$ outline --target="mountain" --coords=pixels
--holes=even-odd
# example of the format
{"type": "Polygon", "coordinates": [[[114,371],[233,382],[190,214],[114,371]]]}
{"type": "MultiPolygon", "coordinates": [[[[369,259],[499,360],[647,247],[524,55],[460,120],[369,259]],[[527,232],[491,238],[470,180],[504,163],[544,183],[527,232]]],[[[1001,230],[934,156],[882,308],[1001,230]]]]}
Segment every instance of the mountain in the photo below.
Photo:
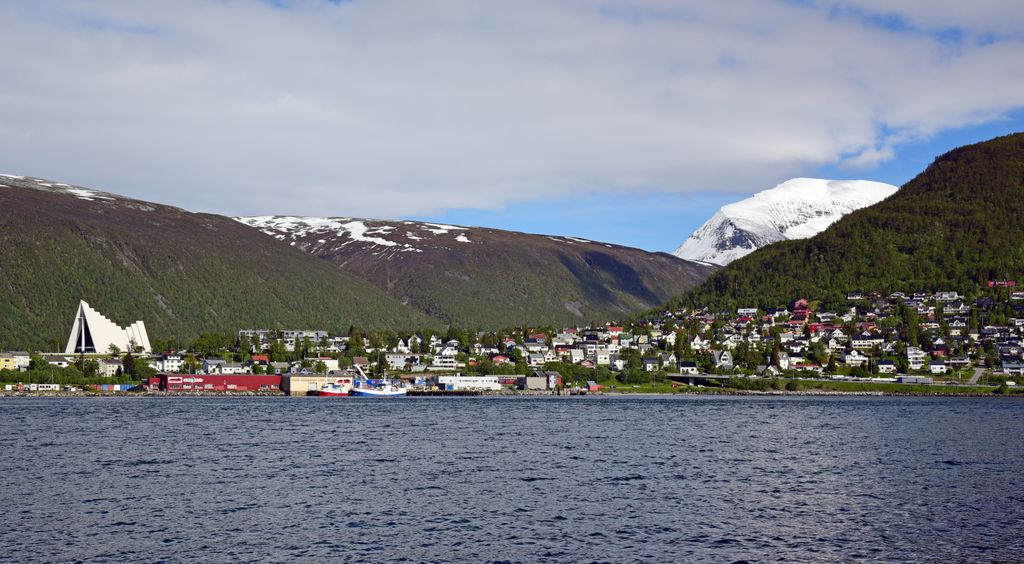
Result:
{"type": "Polygon", "coordinates": [[[898,188],[889,184],[859,180],[830,180],[806,178],[796,178],[760,192],[749,198],[723,207],[689,237],[673,254],[684,259],[725,265],[760,248],[779,241],[810,237],[822,231],[846,214],[878,202],[892,195],[898,188]]]}
{"type": "Polygon", "coordinates": [[[1024,157],[1024,132],[953,150],[941,156],[888,199],[845,216],[823,232],[809,239],[780,242],[759,250],[728,265],[695,290],[669,304],[729,306],[776,306],[799,296],[840,302],[848,291],[971,290],[995,279],[1020,280],[1024,272],[1024,157]]]}
{"type": "Polygon", "coordinates": [[[371,282],[407,305],[464,327],[497,328],[523,324],[560,324],[619,319],[656,305],[702,282],[717,268],[682,260],[665,253],[657,253],[570,237],[545,236],[478,227],[465,227],[413,221],[386,221],[349,218],[327,218],[266,216],[236,218],[243,223],[254,226],[275,238],[329,261],[345,271],[371,282]]]}
{"type": "Polygon", "coordinates": [[[51,348],[66,341],[79,300],[83,299],[121,326],[142,318],[152,339],[190,338],[207,331],[229,332],[251,327],[347,329],[351,324],[380,328],[438,327],[442,322],[403,305],[373,285],[227,217],[197,213],[89,189],[22,176],[0,175],[0,349],[39,347],[51,348]]]}

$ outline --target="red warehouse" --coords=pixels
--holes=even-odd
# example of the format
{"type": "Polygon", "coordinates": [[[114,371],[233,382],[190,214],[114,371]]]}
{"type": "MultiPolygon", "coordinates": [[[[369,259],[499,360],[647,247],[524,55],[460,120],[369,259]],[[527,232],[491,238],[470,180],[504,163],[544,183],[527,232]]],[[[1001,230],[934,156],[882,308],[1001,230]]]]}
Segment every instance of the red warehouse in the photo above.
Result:
{"type": "Polygon", "coordinates": [[[168,374],[161,374],[156,377],[159,382],[159,389],[163,391],[193,391],[197,390],[212,391],[256,391],[281,390],[282,376],[278,374],[274,375],[244,375],[168,374]]]}

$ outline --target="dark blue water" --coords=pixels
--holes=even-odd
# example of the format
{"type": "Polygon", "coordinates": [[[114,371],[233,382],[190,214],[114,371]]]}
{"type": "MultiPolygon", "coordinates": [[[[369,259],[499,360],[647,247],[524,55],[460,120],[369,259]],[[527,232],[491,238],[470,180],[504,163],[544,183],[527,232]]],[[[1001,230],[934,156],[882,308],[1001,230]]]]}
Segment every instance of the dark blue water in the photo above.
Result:
{"type": "Polygon", "coordinates": [[[1024,558],[1024,401],[1009,399],[848,398],[643,398],[459,399],[239,398],[7,399],[0,401],[0,559],[19,561],[112,560],[392,560],[431,561],[749,560],[844,561],[999,560],[1024,558]]]}

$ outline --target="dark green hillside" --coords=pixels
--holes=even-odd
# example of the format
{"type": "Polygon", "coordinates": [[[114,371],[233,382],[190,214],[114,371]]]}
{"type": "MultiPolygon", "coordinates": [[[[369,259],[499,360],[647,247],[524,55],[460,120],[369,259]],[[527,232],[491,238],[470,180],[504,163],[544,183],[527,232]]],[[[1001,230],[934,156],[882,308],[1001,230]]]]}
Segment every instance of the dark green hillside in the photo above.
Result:
{"type": "Polygon", "coordinates": [[[247,327],[347,329],[352,324],[368,327],[410,328],[442,325],[439,321],[406,307],[374,286],[290,246],[225,217],[190,213],[180,209],[101,194],[85,200],[59,187],[31,179],[0,178],[0,251],[0,349],[64,346],[79,299],[83,299],[121,325],[142,318],[152,339],[189,338],[208,331],[231,332],[247,327]]]}
{"type": "Polygon", "coordinates": [[[342,270],[369,281],[406,304],[451,323],[465,327],[493,329],[523,324],[562,325],[617,320],[657,305],[705,280],[718,267],[682,260],[672,255],[567,237],[555,237],[476,227],[439,226],[421,222],[368,220],[348,218],[273,218],[242,218],[269,233],[338,266],[342,270]],[[339,226],[357,224],[366,229],[358,238],[339,226]]]}
{"type": "Polygon", "coordinates": [[[672,256],[594,243],[567,244],[539,236],[476,228],[472,233],[473,244],[447,252],[442,251],[423,253],[425,260],[419,256],[390,261],[352,261],[345,266],[346,270],[377,284],[414,307],[461,326],[493,328],[524,324],[568,325],[621,319],[662,302],[673,293],[693,286],[706,278],[714,268],[687,262],[672,256]]]}
{"type": "Polygon", "coordinates": [[[967,289],[997,278],[1024,279],[1024,134],[1014,134],[952,151],[936,159],[926,170],[885,201],[851,214],[811,239],[781,242],[764,248],[734,262],[711,277],[707,282],[670,304],[751,305],[771,306],[784,303],[799,295],[834,300],[849,291],[967,289]]]}

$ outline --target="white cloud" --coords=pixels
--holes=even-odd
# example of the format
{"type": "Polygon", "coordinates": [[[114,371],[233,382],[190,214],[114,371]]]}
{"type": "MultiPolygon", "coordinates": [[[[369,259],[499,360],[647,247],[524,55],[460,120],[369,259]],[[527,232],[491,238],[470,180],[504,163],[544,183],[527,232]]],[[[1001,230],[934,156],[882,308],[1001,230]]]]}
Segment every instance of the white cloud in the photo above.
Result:
{"type": "Polygon", "coordinates": [[[509,3],[460,0],[296,1],[283,8],[256,1],[139,2],[124,0],[66,3],[26,1],[0,5],[0,169],[47,176],[191,208],[238,214],[307,213],[386,217],[429,213],[453,207],[489,207],[556,194],[649,189],[683,192],[757,189],[818,164],[869,166],[898,154],[900,143],[950,128],[991,120],[1024,104],[1024,21],[1002,3],[928,2],[925,9],[871,0],[811,3],[722,1],[691,7],[668,1],[517,0],[509,3]],[[884,24],[895,16],[910,29],[892,30],[884,24]],[[952,42],[942,34],[955,26],[962,37],[952,42]]]}

